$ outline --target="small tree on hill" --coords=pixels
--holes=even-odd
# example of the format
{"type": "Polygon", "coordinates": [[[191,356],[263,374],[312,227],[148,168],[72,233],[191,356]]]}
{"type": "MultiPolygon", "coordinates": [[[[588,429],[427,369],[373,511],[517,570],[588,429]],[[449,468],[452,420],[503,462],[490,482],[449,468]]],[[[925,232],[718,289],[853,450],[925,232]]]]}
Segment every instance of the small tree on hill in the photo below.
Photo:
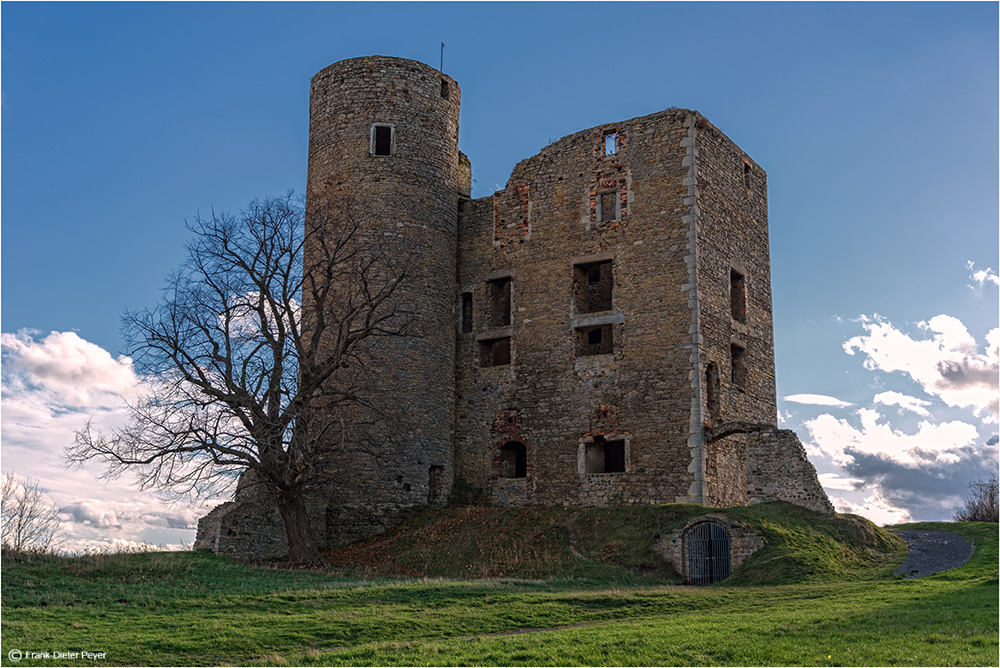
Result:
{"type": "Polygon", "coordinates": [[[143,486],[202,493],[247,471],[275,497],[287,538],[291,562],[320,565],[322,559],[307,517],[305,500],[328,481],[334,467],[323,465],[336,450],[360,438],[349,432],[360,422],[381,419],[365,388],[365,367],[376,337],[403,335],[411,318],[397,306],[396,290],[406,279],[406,262],[398,248],[387,248],[382,236],[366,233],[363,214],[353,202],[337,202],[327,210],[306,212],[289,196],[252,202],[240,215],[216,214],[188,225],[195,238],[188,244],[188,259],[169,281],[159,307],[124,314],[123,329],[138,373],[147,380],[148,392],[133,405],[127,426],[106,435],[84,427],[67,453],[71,461],[101,460],[109,466],[109,476],[135,470],[143,486]]]}
{"type": "Polygon", "coordinates": [[[998,502],[998,477],[995,473],[991,478],[985,481],[980,480],[969,484],[970,492],[964,499],[964,506],[956,510],[954,520],[958,522],[976,521],[998,523],[1000,519],[1000,502],[998,502]]]}
{"type": "Polygon", "coordinates": [[[56,537],[60,524],[56,508],[49,503],[40,487],[37,480],[29,479],[22,479],[10,472],[3,472],[0,493],[0,525],[2,533],[2,546],[4,550],[23,551],[28,550],[46,552],[55,547],[56,537]]]}

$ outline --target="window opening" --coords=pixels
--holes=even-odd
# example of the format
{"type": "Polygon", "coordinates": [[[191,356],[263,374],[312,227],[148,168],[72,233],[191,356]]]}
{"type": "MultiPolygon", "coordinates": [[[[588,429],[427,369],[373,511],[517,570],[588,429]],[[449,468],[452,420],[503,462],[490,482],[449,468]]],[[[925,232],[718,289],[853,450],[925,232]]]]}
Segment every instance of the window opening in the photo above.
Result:
{"type": "Polygon", "coordinates": [[[585,473],[625,473],[625,441],[620,439],[609,440],[601,436],[595,436],[592,442],[585,445],[585,473]]]}
{"type": "Polygon", "coordinates": [[[752,185],[751,177],[752,175],[752,168],[748,163],[744,162],[744,177],[745,187],[749,189],[752,185]]]}
{"type": "Polygon", "coordinates": [[[480,341],[480,363],[482,367],[487,367],[507,365],[511,363],[510,337],[480,341]]]}
{"type": "Polygon", "coordinates": [[[489,306],[488,323],[489,328],[507,327],[511,324],[512,281],[510,276],[488,281],[489,306]]]}
{"type": "Polygon", "coordinates": [[[372,151],[372,155],[379,157],[387,157],[392,155],[393,141],[393,127],[390,125],[373,125],[372,151]]]}
{"type": "Polygon", "coordinates": [[[692,528],[687,539],[689,574],[688,581],[695,585],[709,585],[726,579],[731,573],[730,536],[725,527],[713,522],[705,522],[692,528]]]}
{"type": "Polygon", "coordinates": [[[579,328],[577,331],[578,354],[581,356],[588,356],[614,353],[614,342],[613,325],[607,324],[593,327],[579,328]]]}
{"type": "Polygon", "coordinates": [[[718,419],[720,412],[720,395],[719,397],[720,381],[718,367],[715,362],[710,362],[706,368],[705,376],[707,396],[707,409],[708,417],[712,420],[718,419]]]}
{"type": "Polygon", "coordinates": [[[618,206],[618,191],[600,192],[600,222],[610,222],[618,219],[617,204],[618,206]]]}
{"type": "Polygon", "coordinates": [[[605,155],[608,156],[613,155],[617,153],[617,131],[611,131],[604,133],[604,147],[605,155]]]}
{"type": "Polygon", "coordinates": [[[465,292],[461,294],[461,306],[462,310],[461,315],[461,331],[464,333],[472,332],[473,328],[473,307],[472,292],[465,292]]]}
{"type": "Polygon", "coordinates": [[[574,270],[575,298],[577,311],[581,313],[589,313],[612,310],[613,270],[611,259],[607,261],[575,265],[574,270]]]}
{"type": "Polygon", "coordinates": [[[746,387],[747,380],[746,349],[742,346],[733,342],[731,349],[732,384],[742,389],[746,387]]]}
{"type": "Polygon", "coordinates": [[[511,441],[506,443],[501,447],[500,460],[500,477],[505,478],[526,478],[526,447],[523,443],[516,441],[511,441]]]}
{"type": "Polygon", "coordinates": [[[441,81],[441,97],[444,99],[449,99],[450,90],[449,89],[449,82],[443,79],[441,81]]]}
{"type": "Polygon", "coordinates": [[[740,272],[735,269],[730,269],[730,287],[731,317],[739,322],[746,322],[747,304],[747,293],[745,276],[740,272]]]}

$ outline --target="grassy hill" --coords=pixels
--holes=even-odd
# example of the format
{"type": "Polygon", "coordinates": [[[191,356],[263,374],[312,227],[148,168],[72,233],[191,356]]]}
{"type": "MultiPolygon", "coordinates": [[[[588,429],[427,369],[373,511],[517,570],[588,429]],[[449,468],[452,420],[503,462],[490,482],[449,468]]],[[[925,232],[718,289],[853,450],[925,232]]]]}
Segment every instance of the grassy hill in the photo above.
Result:
{"type": "MultiPolygon", "coordinates": [[[[571,577],[640,584],[679,584],[683,582],[670,565],[652,552],[659,536],[708,511],[704,507],[691,504],[574,509],[554,507],[462,507],[425,511],[388,535],[329,552],[327,556],[332,564],[358,576],[516,577],[527,578],[571,577]],[[570,532],[573,545],[584,558],[574,555],[570,548],[570,532]]],[[[829,578],[852,580],[886,577],[905,555],[905,546],[897,537],[860,517],[845,515],[830,517],[787,503],[772,503],[726,510],[727,517],[755,528],[768,543],[726,581],[723,585],[783,584],[829,578]]]]}
{"type": "Polygon", "coordinates": [[[583,510],[458,508],[421,513],[391,535],[330,554],[341,565],[325,572],[247,565],[203,552],[96,555],[75,558],[4,553],[2,567],[2,665],[899,665],[998,665],[997,524],[922,524],[907,528],[951,529],[975,543],[976,551],[966,566],[912,581],[890,575],[902,555],[896,539],[857,517],[820,518],[791,506],[773,504],[731,511],[730,517],[757,527],[769,543],[726,583],[704,588],[671,585],[672,573],[650,560],[646,547],[671,524],[703,512],[696,506],[583,510]],[[570,552],[568,523],[582,560],[570,552]]]}

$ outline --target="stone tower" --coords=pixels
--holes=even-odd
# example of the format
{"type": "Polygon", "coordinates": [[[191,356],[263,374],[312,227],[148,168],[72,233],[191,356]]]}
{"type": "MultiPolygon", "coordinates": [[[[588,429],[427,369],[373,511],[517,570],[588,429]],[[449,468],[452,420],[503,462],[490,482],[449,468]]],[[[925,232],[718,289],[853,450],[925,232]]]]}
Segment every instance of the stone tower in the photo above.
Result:
{"type": "Polygon", "coordinates": [[[457,209],[462,174],[458,144],[460,89],[453,79],[422,63],[391,57],[366,57],[341,61],[318,72],[311,82],[307,200],[307,211],[352,207],[368,238],[376,238],[396,266],[405,266],[408,277],[396,295],[396,309],[408,313],[410,337],[377,339],[378,368],[368,374],[369,392],[383,407],[407,407],[392,414],[392,427],[406,442],[393,445],[385,434],[365,434],[365,438],[383,439],[383,461],[377,462],[357,452],[344,454],[336,492],[342,512],[349,512],[353,501],[367,503],[444,505],[453,475],[453,414],[455,398],[454,360],[455,336],[454,318],[457,209]]]}

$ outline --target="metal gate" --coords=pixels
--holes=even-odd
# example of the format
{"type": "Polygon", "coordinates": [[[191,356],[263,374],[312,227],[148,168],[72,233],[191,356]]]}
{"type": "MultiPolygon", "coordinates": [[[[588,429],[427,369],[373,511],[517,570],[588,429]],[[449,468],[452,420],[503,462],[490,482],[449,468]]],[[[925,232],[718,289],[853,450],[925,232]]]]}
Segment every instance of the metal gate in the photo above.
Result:
{"type": "Polygon", "coordinates": [[[723,580],[729,576],[731,568],[730,551],[730,537],[726,529],[719,524],[712,522],[706,522],[697,525],[689,532],[687,541],[689,565],[689,583],[696,585],[708,585],[723,580]]]}

